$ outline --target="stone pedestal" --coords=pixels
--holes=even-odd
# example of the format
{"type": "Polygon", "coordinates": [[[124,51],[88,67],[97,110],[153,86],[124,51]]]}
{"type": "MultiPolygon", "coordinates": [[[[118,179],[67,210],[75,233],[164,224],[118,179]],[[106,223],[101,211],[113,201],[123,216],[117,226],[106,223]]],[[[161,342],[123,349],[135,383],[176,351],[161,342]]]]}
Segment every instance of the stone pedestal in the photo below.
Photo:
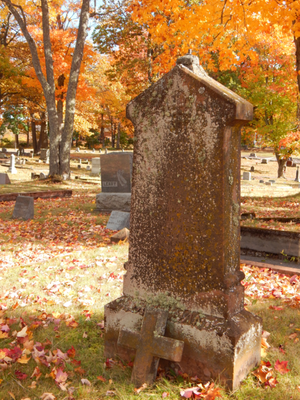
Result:
{"type": "MultiPolygon", "coordinates": [[[[135,351],[125,346],[118,345],[119,330],[125,329],[140,330],[146,306],[155,304],[159,307],[164,307],[169,310],[170,317],[167,323],[165,336],[184,341],[183,356],[179,364],[181,371],[185,372],[190,376],[196,376],[205,382],[212,379],[218,379],[231,390],[236,389],[252,368],[260,362],[262,324],[259,318],[244,310],[228,320],[221,318],[211,317],[187,310],[183,310],[180,303],[168,306],[168,299],[149,298],[148,302],[141,301],[138,297],[134,298],[128,296],[124,296],[105,306],[105,357],[110,358],[119,357],[123,360],[132,361],[135,355],[135,351]]],[[[174,363],[160,359],[160,367],[175,367],[174,363]]]]}
{"type": "Polygon", "coordinates": [[[131,199],[131,193],[101,193],[96,195],[96,209],[97,211],[108,212],[115,211],[113,210],[129,212],[130,211],[131,199]]]}
{"type": "Polygon", "coordinates": [[[169,310],[170,318],[167,323],[166,336],[184,341],[183,357],[180,366],[182,371],[205,379],[218,378],[231,389],[235,389],[247,374],[260,360],[260,342],[262,325],[260,319],[244,310],[244,291],[241,281],[245,276],[240,270],[240,128],[252,119],[253,109],[252,105],[208,76],[200,66],[196,56],[187,55],[178,59],[177,66],[130,103],[127,108],[127,115],[134,125],[136,138],[133,160],[133,167],[129,257],[123,287],[124,297],[107,305],[105,309],[105,353],[107,357],[129,357],[133,354],[117,345],[119,330],[139,323],[146,306],[169,310]]]}

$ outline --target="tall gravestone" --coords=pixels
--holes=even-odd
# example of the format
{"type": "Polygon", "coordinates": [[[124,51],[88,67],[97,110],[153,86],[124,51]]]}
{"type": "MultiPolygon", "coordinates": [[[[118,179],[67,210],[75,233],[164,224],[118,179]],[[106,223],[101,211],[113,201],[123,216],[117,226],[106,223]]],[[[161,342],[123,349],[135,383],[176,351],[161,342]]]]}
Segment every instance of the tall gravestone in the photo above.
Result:
{"type": "Polygon", "coordinates": [[[108,154],[104,154],[100,156],[101,176],[101,186],[102,192],[96,196],[96,209],[109,212],[109,211],[116,210],[126,212],[130,211],[131,193],[132,169],[132,153],[113,152],[108,154]]]}
{"type": "Polygon", "coordinates": [[[134,124],[136,140],[133,162],[133,180],[130,233],[129,259],[126,264],[122,297],[105,306],[105,356],[110,357],[120,356],[129,359],[138,347],[136,337],[146,323],[142,318],[149,308],[168,310],[165,337],[184,343],[180,366],[181,370],[204,380],[218,378],[231,389],[236,388],[252,367],[259,363],[261,342],[261,320],[244,309],[244,291],[241,281],[245,276],[240,270],[240,235],[239,228],[240,192],[240,127],[252,119],[253,108],[251,104],[209,77],[199,65],[198,57],[187,55],[177,59],[177,65],[166,75],[127,105],[127,116],[134,124]],[[127,347],[122,333],[133,339],[127,347]]]}

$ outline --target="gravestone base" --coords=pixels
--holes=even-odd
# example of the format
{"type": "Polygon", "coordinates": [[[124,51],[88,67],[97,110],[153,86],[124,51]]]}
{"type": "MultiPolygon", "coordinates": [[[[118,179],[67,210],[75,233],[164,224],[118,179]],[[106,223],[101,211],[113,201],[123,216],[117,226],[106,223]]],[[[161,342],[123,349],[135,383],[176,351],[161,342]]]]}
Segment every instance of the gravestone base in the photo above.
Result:
{"type": "Polygon", "coordinates": [[[96,210],[99,211],[106,212],[110,212],[114,210],[119,211],[121,211],[130,212],[131,198],[131,193],[101,193],[97,195],[96,196],[96,210]]]}
{"type": "MultiPolygon", "coordinates": [[[[196,376],[205,382],[216,378],[230,390],[236,389],[252,368],[259,364],[260,360],[262,323],[260,318],[244,310],[228,319],[208,316],[186,310],[175,308],[169,310],[169,317],[166,328],[165,336],[170,338],[184,341],[184,346],[182,359],[178,366],[181,372],[185,372],[190,376],[196,376]]],[[[122,360],[131,361],[135,358],[135,350],[117,344],[120,330],[125,329],[140,330],[146,305],[146,301],[128,296],[124,296],[105,305],[105,357],[110,358],[120,357],[122,360]]],[[[169,361],[160,359],[160,365],[164,368],[169,366],[176,369],[176,365],[169,361]]]]}

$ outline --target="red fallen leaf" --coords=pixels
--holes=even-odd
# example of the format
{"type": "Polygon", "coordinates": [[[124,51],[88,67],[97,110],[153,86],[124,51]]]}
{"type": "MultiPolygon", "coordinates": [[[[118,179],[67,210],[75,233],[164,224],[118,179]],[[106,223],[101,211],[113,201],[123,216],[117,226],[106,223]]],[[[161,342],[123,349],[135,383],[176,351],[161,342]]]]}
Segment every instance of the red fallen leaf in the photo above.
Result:
{"type": "Polygon", "coordinates": [[[261,365],[263,365],[269,368],[271,367],[271,363],[268,361],[261,361],[261,365]]]}
{"type": "Polygon", "coordinates": [[[274,388],[278,383],[277,379],[274,377],[271,378],[267,381],[265,382],[265,386],[270,386],[268,387],[274,388]]]}
{"type": "Polygon", "coordinates": [[[283,310],[284,308],[280,306],[271,306],[273,305],[269,306],[269,309],[278,310],[283,310]]]}
{"type": "Polygon", "coordinates": [[[13,349],[9,350],[9,351],[7,355],[11,358],[12,358],[14,362],[19,358],[22,356],[22,349],[21,351],[20,347],[16,346],[13,349]]]}
{"type": "Polygon", "coordinates": [[[72,346],[68,351],[67,349],[67,354],[69,358],[74,358],[76,353],[76,351],[74,347],[72,346]]]}
{"type": "Polygon", "coordinates": [[[75,371],[76,372],[81,375],[83,375],[87,372],[81,367],[76,368],[74,369],[75,371]]]}
{"type": "Polygon", "coordinates": [[[106,359],[105,366],[107,369],[112,368],[112,367],[114,363],[112,359],[106,359]]]}
{"type": "Polygon", "coordinates": [[[106,382],[106,379],[102,376],[97,376],[97,379],[103,382],[106,382]]]}
{"type": "Polygon", "coordinates": [[[288,373],[291,370],[287,368],[287,365],[288,361],[284,361],[280,362],[278,359],[275,363],[274,369],[281,373],[282,374],[288,373]]]}
{"type": "Polygon", "coordinates": [[[81,361],[78,361],[74,359],[70,361],[72,362],[71,363],[75,365],[78,365],[78,367],[81,363],[81,361]]]}
{"type": "Polygon", "coordinates": [[[17,379],[21,380],[25,380],[26,379],[28,375],[24,373],[20,372],[22,371],[17,370],[16,369],[15,374],[17,378],[17,379]]]}

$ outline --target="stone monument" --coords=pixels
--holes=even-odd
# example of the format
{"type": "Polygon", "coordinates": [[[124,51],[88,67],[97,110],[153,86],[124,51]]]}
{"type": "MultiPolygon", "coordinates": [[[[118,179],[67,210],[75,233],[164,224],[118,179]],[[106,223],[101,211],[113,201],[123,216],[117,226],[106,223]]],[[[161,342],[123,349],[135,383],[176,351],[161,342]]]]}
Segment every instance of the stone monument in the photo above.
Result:
{"type": "Polygon", "coordinates": [[[8,171],[8,172],[12,174],[16,174],[17,172],[17,171],[15,167],[15,156],[13,153],[10,157],[10,165],[8,171]]]}
{"type": "MultiPolygon", "coordinates": [[[[168,338],[175,348],[182,348],[182,353],[165,354],[162,347],[152,340],[144,343],[146,354],[152,354],[154,364],[159,357],[167,364],[180,361],[180,370],[192,376],[196,375],[204,381],[217,378],[230,389],[235,389],[253,367],[260,362],[262,324],[260,319],[244,309],[244,287],[240,284],[245,275],[240,270],[240,230],[239,221],[240,199],[240,128],[252,119],[253,111],[252,105],[207,75],[200,65],[197,57],[190,54],[178,59],[176,67],[127,105],[127,117],[134,123],[136,143],[134,149],[132,203],[131,209],[129,259],[125,265],[126,273],[123,286],[123,296],[105,306],[105,356],[129,359],[136,354],[136,363],[140,363],[141,337],[153,337],[149,332],[145,335],[146,326],[155,327],[154,319],[158,320],[163,310],[168,312],[165,330],[154,331],[154,336],[168,338]],[[156,313],[149,324],[150,317],[156,309],[156,313]],[[124,334],[129,340],[124,341],[124,334]]],[[[151,382],[145,370],[142,377],[131,376],[136,386],[142,381],[151,382]]]]}

